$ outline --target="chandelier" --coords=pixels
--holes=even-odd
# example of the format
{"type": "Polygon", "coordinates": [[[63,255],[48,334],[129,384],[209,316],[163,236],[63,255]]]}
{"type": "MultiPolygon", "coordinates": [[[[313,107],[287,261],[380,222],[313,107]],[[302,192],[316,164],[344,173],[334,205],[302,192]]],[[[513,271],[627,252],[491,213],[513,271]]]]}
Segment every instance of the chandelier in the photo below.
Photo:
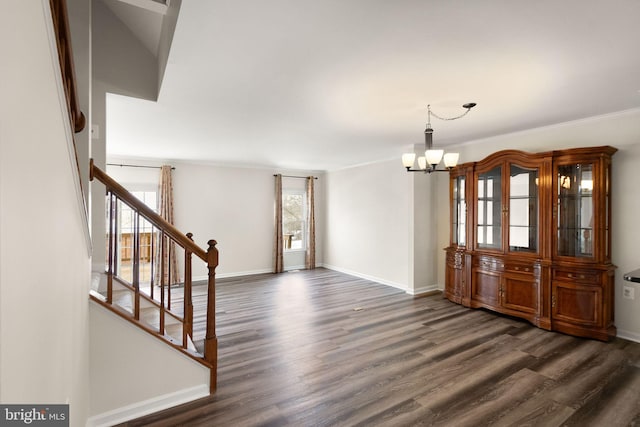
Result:
{"type": "Polygon", "coordinates": [[[446,172],[450,169],[456,166],[459,158],[459,153],[444,153],[444,150],[438,149],[433,149],[433,130],[431,126],[431,115],[441,120],[449,121],[458,119],[464,117],[477,103],[467,103],[461,106],[467,110],[459,116],[447,118],[439,116],[431,111],[430,105],[427,106],[428,114],[428,119],[425,131],[425,155],[417,158],[418,168],[412,169],[416,159],[416,153],[404,153],[402,156],[402,163],[408,172],[421,172],[425,173],[438,172],[446,172]],[[446,169],[435,169],[444,157],[444,165],[446,169]]]}

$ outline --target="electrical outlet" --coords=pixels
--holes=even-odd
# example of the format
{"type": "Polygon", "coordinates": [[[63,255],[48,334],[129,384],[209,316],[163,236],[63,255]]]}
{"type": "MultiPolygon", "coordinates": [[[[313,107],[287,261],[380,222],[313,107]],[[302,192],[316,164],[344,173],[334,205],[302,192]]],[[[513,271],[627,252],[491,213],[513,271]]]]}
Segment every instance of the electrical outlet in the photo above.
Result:
{"type": "Polygon", "coordinates": [[[634,300],[634,288],[630,286],[623,285],[623,298],[627,299],[634,300]]]}

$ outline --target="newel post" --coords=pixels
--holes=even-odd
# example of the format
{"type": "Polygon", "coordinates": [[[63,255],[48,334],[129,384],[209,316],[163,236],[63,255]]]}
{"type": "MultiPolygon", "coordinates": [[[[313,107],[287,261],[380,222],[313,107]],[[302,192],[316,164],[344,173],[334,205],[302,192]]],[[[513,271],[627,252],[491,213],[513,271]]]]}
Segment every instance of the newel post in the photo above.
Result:
{"type": "Polygon", "coordinates": [[[208,292],[207,305],[206,332],[204,350],[204,359],[212,365],[210,381],[210,392],[214,393],[216,389],[217,377],[217,338],[215,328],[216,301],[215,288],[215,270],[218,265],[218,251],[216,247],[217,242],[214,240],[209,240],[207,254],[208,278],[208,292]]]}

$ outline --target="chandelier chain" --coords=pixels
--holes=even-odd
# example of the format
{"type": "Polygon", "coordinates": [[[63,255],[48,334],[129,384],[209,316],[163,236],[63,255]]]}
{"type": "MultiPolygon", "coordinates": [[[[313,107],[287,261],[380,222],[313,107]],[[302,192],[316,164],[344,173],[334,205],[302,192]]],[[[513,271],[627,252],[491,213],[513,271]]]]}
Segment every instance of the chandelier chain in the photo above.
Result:
{"type": "Polygon", "coordinates": [[[435,113],[430,109],[430,105],[428,105],[428,109],[429,115],[432,115],[437,118],[444,121],[449,121],[459,119],[463,117],[468,114],[471,109],[472,108],[466,108],[465,112],[458,116],[452,117],[449,118],[440,116],[435,113]]]}

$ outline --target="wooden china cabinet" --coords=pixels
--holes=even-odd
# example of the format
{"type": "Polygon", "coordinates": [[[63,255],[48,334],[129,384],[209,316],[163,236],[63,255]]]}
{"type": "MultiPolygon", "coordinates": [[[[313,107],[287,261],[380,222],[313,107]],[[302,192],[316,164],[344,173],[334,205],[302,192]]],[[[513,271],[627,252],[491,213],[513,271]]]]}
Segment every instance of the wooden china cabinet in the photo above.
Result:
{"type": "Polygon", "coordinates": [[[615,266],[611,262],[610,203],[611,157],[618,149],[608,146],[533,153],[511,150],[497,152],[478,162],[461,164],[450,171],[451,226],[450,245],[446,249],[445,297],[456,303],[475,308],[481,307],[525,319],[538,327],[578,336],[607,340],[616,334],[613,316],[615,266]]]}

